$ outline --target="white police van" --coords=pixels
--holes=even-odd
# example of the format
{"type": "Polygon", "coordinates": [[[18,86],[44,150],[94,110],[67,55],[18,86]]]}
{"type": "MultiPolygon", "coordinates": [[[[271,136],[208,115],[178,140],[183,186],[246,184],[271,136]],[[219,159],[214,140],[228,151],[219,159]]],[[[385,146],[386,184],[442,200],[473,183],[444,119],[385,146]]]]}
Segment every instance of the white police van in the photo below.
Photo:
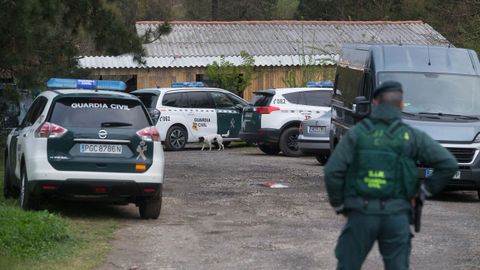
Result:
{"type": "Polygon", "coordinates": [[[76,200],[90,200],[114,203],[135,203],[139,208],[140,216],[146,219],[151,218],[156,219],[160,214],[164,173],[164,156],[158,133],[145,107],[137,97],[122,92],[105,90],[124,90],[126,86],[124,82],[63,79],[49,79],[47,87],[59,89],[43,92],[35,99],[19,127],[12,130],[8,136],[5,153],[4,197],[20,196],[20,206],[24,209],[36,209],[41,198],[58,197],[76,200]]]}
{"type": "Polygon", "coordinates": [[[231,141],[240,140],[238,136],[241,124],[241,116],[243,108],[249,104],[238,96],[226,90],[206,87],[200,82],[178,82],[172,84],[172,88],[158,88],[142,89],[130,92],[141,100],[148,109],[161,135],[161,138],[167,150],[182,150],[188,142],[199,142],[199,138],[206,135],[219,134],[224,138],[224,145],[228,145],[231,141]]]}
{"type": "Polygon", "coordinates": [[[328,81],[320,82],[308,82],[306,88],[285,88],[266,90],[255,92],[251,104],[244,109],[240,134],[240,138],[249,143],[256,143],[259,149],[265,153],[271,155],[278,154],[281,150],[285,156],[300,156],[302,153],[298,146],[298,142],[299,128],[301,121],[319,117],[330,110],[333,83],[328,81]]]}

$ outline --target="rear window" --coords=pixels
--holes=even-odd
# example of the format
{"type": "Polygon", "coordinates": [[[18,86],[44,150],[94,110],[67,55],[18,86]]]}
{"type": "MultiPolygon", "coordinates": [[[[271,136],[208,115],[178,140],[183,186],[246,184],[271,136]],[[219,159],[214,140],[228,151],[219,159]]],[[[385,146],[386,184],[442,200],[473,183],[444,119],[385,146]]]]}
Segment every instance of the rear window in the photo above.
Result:
{"type": "Polygon", "coordinates": [[[164,95],[162,103],[163,106],[175,107],[186,108],[188,107],[188,102],[187,97],[185,93],[168,93],[164,95]]]}
{"type": "Polygon", "coordinates": [[[303,98],[300,99],[300,104],[304,105],[317,106],[322,106],[329,107],[331,104],[332,95],[332,91],[305,91],[307,92],[303,92],[303,98]]]}
{"type": "Polygon", "coordinates": [[[140,102],[135,100],[89,97],[65,97],[57,100],[54,105],[49,121],[64,127],[93,128],[111,127],[120,128],[131,128],[140,129],[151,125],[147,115],[140,102]]]}
{"type": "Polygon", "coordinates": [[[252,100],[251,103],[255,106],[269,106],[273,98],[273,95],[264,94],[260,94],[258,93],[254,95],[252,100]]]}
{"type": "Polygon", "coordinates": [[[146,107],[150,109],[152,108],[156,108],[157,101],[158,99],[158,95],[151,93],[135,93],[134,95],[138,97],[146,107]]]}
{"type": "Polygon", "coordinates": [[[300,104],[299,101],[300,97],[302,92],[293,92],[295,93],[284,94],[283,97],[289,102],[293,104],[300,104]]]}

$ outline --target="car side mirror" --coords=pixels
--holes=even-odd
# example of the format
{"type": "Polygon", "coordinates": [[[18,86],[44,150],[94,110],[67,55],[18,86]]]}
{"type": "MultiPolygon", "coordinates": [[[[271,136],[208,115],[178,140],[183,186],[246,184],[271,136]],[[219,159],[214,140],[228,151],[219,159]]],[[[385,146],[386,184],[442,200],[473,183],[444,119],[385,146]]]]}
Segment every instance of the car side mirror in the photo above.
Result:
{"type": "Polygon", "coordinates": [[[370,114],[371,108],[371,104],[369,100],[364,96],[358,96],[354,98],[352,108],[352,113],[354,118],[358,119],[362,119],[366,117],[370,114]]]}

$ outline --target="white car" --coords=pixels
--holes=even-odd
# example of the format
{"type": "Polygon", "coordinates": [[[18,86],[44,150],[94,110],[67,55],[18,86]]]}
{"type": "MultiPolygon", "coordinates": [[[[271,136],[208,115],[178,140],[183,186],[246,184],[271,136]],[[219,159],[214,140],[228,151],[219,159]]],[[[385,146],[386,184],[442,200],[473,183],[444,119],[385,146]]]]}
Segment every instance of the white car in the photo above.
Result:
{"type": "Polygon", "coordinates": [[[140,217],[156,219],[160,214],[164,173],[164,156],[157,129],[153,125],[146,109],[139,99],[132,95],[115,91],[106,91],[97,89],[124,89],[125,83],[117,81],[99,81],[64,79],[50,79],[48,83],[49,87],[62,89],[42,92],[33,102],[21,124],[8,135],[5,153],[4,195],[8,197],[20,194],[20,206],[24,209],[35,209],[40,199],[48,197],[58,197],[76,200],[90,200],[117,203],[134,203],[139,207],[140,217]],[[90,88],[88,89],[64,89],[66,88],[90,88]]]}
{"type": "Polygon", "coordinates": [[[175,88],[162,88],[142,89],[134,91],[130,94],[136,95],[145,105],[156,122],[156,126],[160,133],[166,135],[161,138],[167,150],[172,150],[174,151],[183,149],[188,142],[198,142],[202,136],[218,134],[224,137],[224,145],[228,145],[231,141],[240,140],[238,136],[241,124],[241,116],[243,108],[248,104],[245,100],[226,90],[216,88],[198,87],[186,87],[182,87],[183,84],[177,84],[181,87],[175,88]]]}
{"type": "Polygon", "coordinates": [[[249,143],[256,143],[259,149],[267,154],[274,155],[282,151],[284,155],[291,156],[300,156],[302,153],[298,146],[298,142],[299,128],[301,121],[319,117],[330,110],[333,83],[329,82],[308,83],[310,87],[302,88],[285,88],[266,90],[256,92],[250,105],[244,109],[240,134],[240,138],[249,143]]]}

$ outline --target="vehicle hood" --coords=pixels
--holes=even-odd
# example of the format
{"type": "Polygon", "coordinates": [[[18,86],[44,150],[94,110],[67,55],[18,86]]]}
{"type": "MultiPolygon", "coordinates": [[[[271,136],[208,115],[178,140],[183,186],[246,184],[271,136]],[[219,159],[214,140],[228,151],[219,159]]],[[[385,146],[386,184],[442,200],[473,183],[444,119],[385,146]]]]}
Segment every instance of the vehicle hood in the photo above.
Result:
{"type": "Polygon", "coordinates": [[[434,139],[441,142],[449,142],[468,143],[472,142],[477,135],[480,131],[480,121],[470,122],[457,122],[423,121],[407,119],[403,119],[404,122],[409,125],[426,133],[434,139]]]}

